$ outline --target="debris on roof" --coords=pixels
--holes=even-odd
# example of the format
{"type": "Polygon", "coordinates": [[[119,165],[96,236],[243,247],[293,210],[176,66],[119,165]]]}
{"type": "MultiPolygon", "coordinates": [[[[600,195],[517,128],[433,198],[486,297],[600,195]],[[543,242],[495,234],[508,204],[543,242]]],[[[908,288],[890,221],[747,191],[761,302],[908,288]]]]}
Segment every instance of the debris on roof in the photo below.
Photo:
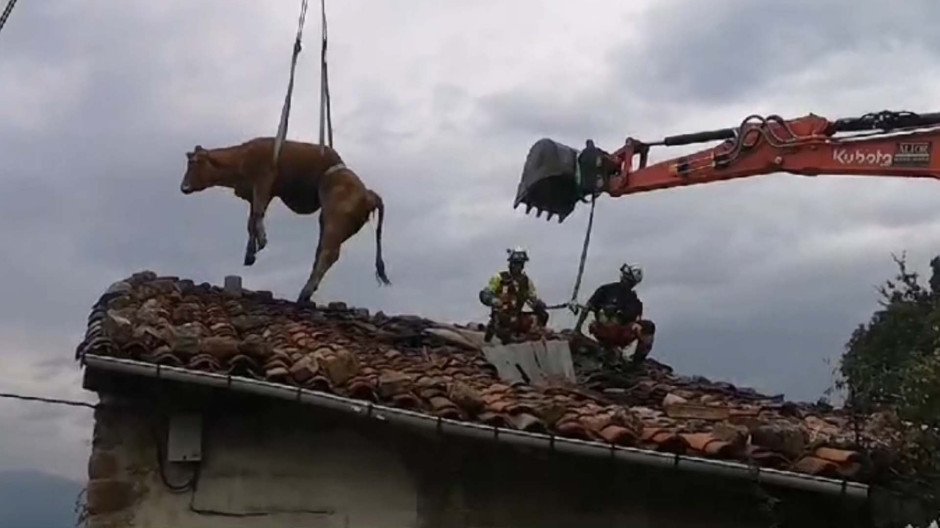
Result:
{"type": "Polygon", "coordinates": [[[142,271],[112,285],[93,307],[84,341],[78,346],[77,357],[92,355],[123,358],[282,383],[453,419],[584,440],[710,458],[731,459],[794,472],[866,482],[872,471],[868,449],[889,446],[886,417],[869,417],[856,428],[849,415],[817,404],[796,404],[728,384],[674,374],[670,368],[649,358],[638,372],[607,364],[568,333],[554,336],[571,340],[579,383],[556,379],[531,384],[503,379],[481,350],[475,328],[444,324],[414,316],[389,316],[336,304],[319,308],[274,298],[269,292],[227,292],[221,287],[142,271]]]}

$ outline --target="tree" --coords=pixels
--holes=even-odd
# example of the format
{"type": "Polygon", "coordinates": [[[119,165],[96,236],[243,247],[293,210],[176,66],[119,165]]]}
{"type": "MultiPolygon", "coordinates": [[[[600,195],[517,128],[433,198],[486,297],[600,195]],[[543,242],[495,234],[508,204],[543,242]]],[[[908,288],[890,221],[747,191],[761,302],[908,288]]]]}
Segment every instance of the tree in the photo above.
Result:
{"type": "Polygon", "coordinates": [[[892,470],[904,491],[912,492],[933,511],[940,511],[937,476],[940,472],[940,256],[929,261],[932,273],[927,286],[920,285],[918,273],[909,271],[903,256],[894,258],[899,270],[896,276],[880,287],[880,309],[875,312],[867,324],[861,325],[852,333],[840,362],[841,381],[836,386],[847,390],[847,405],[855,413],[868,414],[878,410],[889,409],[896,413],[903,427],[902,443],[897,448],[899,455],[892,470]]]}
{"type": "Polygon", "coordinates": [[[852,333],[841,361],[841,371],[852,404],[860,411],[870,411],[880,405],[898,406],[899,414],[924,419],[936,425],[940,423],[940,413],[927,412],[931,406],[936,410],[936,402],[928,401],[940,395],[931,393],[932,385],[923,377],[931,375],[930,364],[936,364],[940,341],[940,259],[934,258],[931,262],[933,272],[929,288],[922,287],[917,272],[909,272],[903,255],[894,259],[900,269],[894,280],[888,280],[880,288],[882,308],[874,313],[867,325],[861,325],[852,333]]]}

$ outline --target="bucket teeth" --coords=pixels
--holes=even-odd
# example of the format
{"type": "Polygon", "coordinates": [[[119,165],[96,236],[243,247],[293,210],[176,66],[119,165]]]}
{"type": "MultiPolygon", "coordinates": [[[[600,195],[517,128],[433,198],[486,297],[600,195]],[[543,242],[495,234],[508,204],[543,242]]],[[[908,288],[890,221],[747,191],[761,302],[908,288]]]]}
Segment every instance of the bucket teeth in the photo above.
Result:
{"type": "Polygon", "coordinates": [[[554,214],[553,212],[549,212],[546,219],[547,221],[551,221],[552,218],[554,214]]]}
{"type": "Polygon", "coordinates": [[[558,216],[560,222],[565,219],[576,205],[578,197],[582,195],[582,186],[577,176],[578,150],[567,146],[547,138],[542,138],[532,145],[526,157],[516,191],[515,203],[526,203],[526,215],[530,214],[534,207],[537,211],[536,217],[541,217],[543,213],[547,213],[547,222],[558,216]]]}

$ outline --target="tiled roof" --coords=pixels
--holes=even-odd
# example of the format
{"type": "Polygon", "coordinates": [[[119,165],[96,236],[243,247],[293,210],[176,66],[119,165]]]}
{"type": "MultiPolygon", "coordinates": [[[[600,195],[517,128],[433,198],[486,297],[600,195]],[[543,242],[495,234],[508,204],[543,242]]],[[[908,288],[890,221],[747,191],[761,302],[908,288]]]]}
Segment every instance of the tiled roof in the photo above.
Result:
{"type": "MultiPolygon", "coordinates": [[[[443,325],[415,316],[389,316],[338,306],[313,308],[274,298],[270,293],[245,291],[235,296],[216,286],[141,272],[111,286],[93,307],[84,341],[78,346],[78,355],[95,354],[260,379],[413,410],[435,416],[578,439],[711,458],[732,459],[795,472],[865,481],[868,457],[855,449],[856,435],[848,416],[812,405],[797,405],[726,384],[678,376],[665,366],[649,359],[640,373],[625,373],[591,364],[591,354],[578,354],[576,363],[584,381],[577,385],[560,381],[544,387],[500,380],[496,369],[471,342],[428,332],[443,325]]],[[[871,418],[860,426],[861,438],[870,445],[884,435],[885,424],[871,418]]]]}
{"type": "MultiPolygon", "coordinates": [[[[667,366],[649,358],[640,372],[631,371],[597,358],[598,353],[575,353],[582,384],[625,406],[638,415],[644,426],[642,440],[653,449],[668,450],[674,446],[713,457],[746,459],[765,467],[857,481],[867,481],[875,471],[890,463],[897,436],[897,417],[887,412],[854,417],[847,411],[833,408],[825,403],[801,403],[786,401],[782,395],[766,395],[749,388],[737,387],[729,383],[712,381],[700,376],[680,376],[667,366]]],[[[579,339],[572,339],[573,348],[577,352],[579,339]]]]}

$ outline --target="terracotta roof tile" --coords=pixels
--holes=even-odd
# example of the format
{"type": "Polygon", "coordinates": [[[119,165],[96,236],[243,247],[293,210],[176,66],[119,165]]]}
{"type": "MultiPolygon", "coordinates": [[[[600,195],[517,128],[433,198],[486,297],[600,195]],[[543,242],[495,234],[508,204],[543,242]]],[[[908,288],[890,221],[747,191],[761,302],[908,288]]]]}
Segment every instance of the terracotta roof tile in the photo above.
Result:
{"type": "Polygon", "coordinates": [[[613,444],[631,446],[635,445],[637,441],[637,436],[636,431],[629,428],[614,424],[609,424],[597,434],[607,442],[613,444]]]}
{"type": "Polygon", "coordinates": [[[861,458],[858,452],[853,451],[821,447],[815,450],[814,455],[819,458],[839,464],[843,464],[859,462],[861,458]]]}
{"type": "MultiPolygon", "coordinates": [[[[274,298],[269,293],[249,292],[233,297],[218,287],[142,272],[112,286],[93,308],[79,353],[90,353],[277,382],[413,410],[437,416],[526,431],[550,433],[572,438],[712,458],[731,458],[779,469],[857,479],[865,474],[867,459],[853,447],[857,444],[848,416],[815,407],[784,402],[782,397],[762,395],[753,390],[702,378],[675,375],[668,367],[648,359],[641,371],[621,373],[615,365],[593,371],[579,363],[589,352],[575,344],[572,352],[581,383],[535,386],[522,383],[506,384],[475,344],[480,340],[456,327],[447,328],[415,316],[394,316],[340,307],[317,309],[274,298]]],[[[880,445],[888,423],[883,417],[879,423],[862,426],[865,444],[880,445]]]]}
{"type": "Polygon", "coordinates": [[[535,415],[525,413],[521,413],[509,416],[509,421],[516,429],[533,432],[547,432],[548,430],[545,423],[535,415]]]}
{"type": "Polygon", "coordinates": [[[812,475],[828,477],[838,477],[838,465],[830,461],[812,456],[806,456],[797,461],[793,466],[792,469],[799,472],[812,474],[812,475]]]}
{"type": "Polygon", "coordinates": [[[673,431],[657,427],[644,427],[641,436],[641,443],[657,451],[667,452],[679,454],[685,454],[690,448],[689,442],[681,435],[677,434],[673,431]]]}
{"type": "Polygon", "coordinates": [[[776,469],[782,469],[786,468],[790,465],[790,461],[786,457],[779,453],[768,450],[760,446],[752,444],[745,445],[745,456],[750,460],[761,466],[776,469]]]}
{"type": "Polygon", "coordinates": [[[731,442],[726,441],[710,433],[694,433],[692,434],[681,434],[682,438],[686,440],[691,449],[710,455],[723,458],[732,458],[742,446],[736,446],[731,442]]]}

